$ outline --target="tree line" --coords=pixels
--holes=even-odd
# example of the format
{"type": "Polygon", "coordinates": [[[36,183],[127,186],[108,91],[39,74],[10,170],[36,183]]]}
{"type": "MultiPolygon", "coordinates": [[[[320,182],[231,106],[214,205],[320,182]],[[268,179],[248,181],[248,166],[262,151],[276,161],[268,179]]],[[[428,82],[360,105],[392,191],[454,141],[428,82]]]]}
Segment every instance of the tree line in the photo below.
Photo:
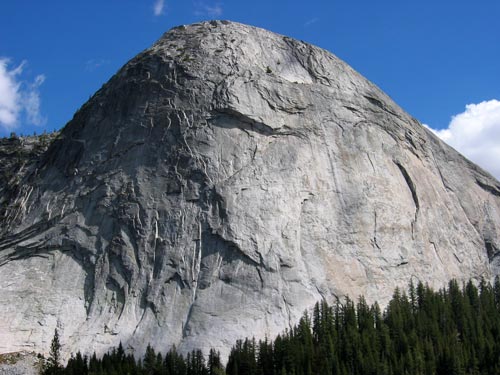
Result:
{"type": "Polygon", "coordinates": [[[318,302],[310,313],[306,312],[295,326],[278,335],[274,340],[266,339],[258,341],[251,339],[240,340],[232,347],[226,366],[222,365],[220,356],[213,348],[206,360],[201,351],[194,351],[183,357],[173,346],[165,355],[158,353],[149,345],[143,358],[137,361],[131,353],[126,354],[121,345],[100,358],[94,355],[88,358],[78,353],[70,359],[66,367],[53,360],[58,348],[53,348],[43,374],[63,374],[104,375],[110,374],[165,375],[335,375],[486,375],[500,374],[500,282],[497,277],[493,285],[483,280],[476,284],[471,281],[461,285],[456,281],[450,281],[447,287],[435,291],[427,285],[411,283],[405,292],[397,288],[383,312],[377,303],[369,305],[362,296],[355,302],[349,299],[329,305],[326,301],[318,302]]]}

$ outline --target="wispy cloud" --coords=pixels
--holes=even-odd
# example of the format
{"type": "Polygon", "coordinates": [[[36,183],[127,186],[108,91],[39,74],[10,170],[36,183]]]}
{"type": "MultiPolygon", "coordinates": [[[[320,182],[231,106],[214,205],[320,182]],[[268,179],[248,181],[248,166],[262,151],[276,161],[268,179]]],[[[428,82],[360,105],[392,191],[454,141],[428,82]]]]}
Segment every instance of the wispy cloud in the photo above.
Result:
{"type": "Polygon", "coordinates": [[[17,81],[17,77],[22,71],[24,63],[20,64],[17,68],[9,71],[7,65],[9,61],[8,59],[0,59],[0,125],[8,130],[16,126],[18,113],[20,110],[20,85],[17,81]]]}
{"type": "Polygon", "coordinates": [[[85,64],[85,70],[89,72],[92,72],[101,67],[110,63],[110,60],[104,59],[89,59],[85,64]]]}
{"type": "Polygon", "coordinates": [[[223,12],[222,4],[220,2],[212,3],[208,3],[201,1],[196,1],[198,2],[194,2],[195,9],[194,13],[196,16],[200,16],[217,17],[221,16],[223,12]]]}
{"type": "Polygon", "coordinates": [[[25,66],[28,62],[24,61],[16,67],[9,69],[10,60],[6,58],[0,58],[0,126],[8,131],[12,130],[19,126],[20,117],[24,112],[27,122],[36,125],[44,125],[47,121],[41,114],[41,102],[39,89],[45,80],[45,75],[37,75],[32,83],[21,78],[25,66]]]}
{"type": "Polygon", "coordinates": [[[156,0],[153,7],[154,14],[155,16],[159,16],[164,14],[165,4],[164,0],[156,0]]]}
{"type": "Polygon", "coordinates": [[[304,27],[307,27],[318,22],[319,21],[319,17],[315,17],[313,18],[312,18],[308,20],[304,23],[304,27]]]}
{"type": "Polygon", "coordinates": [[[24,106],[27,116],[29,123],[40,126],[45,125],[47,121],[45,117],[41,115],[41,102],[39,88],[45,81],[46,78],[45,75],[38,75],[33,83],[28,85],[29,87],[25,94],[24,102],[24,106]]]}
{"type": "Polygon", "coordinates": [[[469,104],[465,106],[465,111],[452,117],[451,121],[447,128],[439,130],[430,129],[439,137],[471,160],[479,165],[488,171],[500,180],[500,101],[494,99],[476,104],[469,104]]]}

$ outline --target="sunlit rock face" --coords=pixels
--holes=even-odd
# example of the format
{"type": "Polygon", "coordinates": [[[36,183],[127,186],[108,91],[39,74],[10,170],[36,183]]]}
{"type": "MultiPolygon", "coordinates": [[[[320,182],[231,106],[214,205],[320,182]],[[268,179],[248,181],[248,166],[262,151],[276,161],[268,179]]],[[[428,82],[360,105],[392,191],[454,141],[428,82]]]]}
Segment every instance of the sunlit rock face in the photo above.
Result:
{"type": "Polygon", "coordinates": [[[386,302],[396,286],[406,286],[410,279],[441,287],[450,279],[487,278],[498,273],[500,238],[500,183],[436,138],[380,90],[331,53],[296,40],[242,24],[214,21],[173,28],[151,47],[130,61],[77,112],[44,154],[26,163],[18,173],[22,181],[5,195],[0,240],[0,353],[25,349],[47,352],[56,326],[67,354],[76,351],[103,353],[120,342],[140,355],[148,343],[165,352],[173,343],[181,350],[217,348],[224,356],[237,338],[273,336],[297,321],[303,311],[322,298],[329,300],[362,294],[370,301],[386,302]]]}

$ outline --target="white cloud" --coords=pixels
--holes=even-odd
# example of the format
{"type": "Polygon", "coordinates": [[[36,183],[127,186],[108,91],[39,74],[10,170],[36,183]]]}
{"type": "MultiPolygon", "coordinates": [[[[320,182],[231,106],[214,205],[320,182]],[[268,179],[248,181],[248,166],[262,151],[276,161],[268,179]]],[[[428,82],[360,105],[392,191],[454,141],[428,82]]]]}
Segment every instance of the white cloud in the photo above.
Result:
{"type": "Polygon", "coordinates": [[[100,68],[105,65],[109,64],[110,62],[110,60],[106,59],[89,59],[85,64],[85,70],[88,72],[92,72],[100,68]]]}
{"type": "Polygon", "coordinates": [[[159,16],[164,14],[164,10],[165,6],[164,0],[156,0],[153,7],[154,13],[155,16],[159,16]]]}
{"type": "Polygon", "coordinates": [[[315,17],[311,19],[310,19],[304,23],[304,27],[307,27],[318,22],[319,21],[319,17],[315,17]]]}
{"type": "Polygon", "coordinates": [[[24,103],[24,107],[26,111],[27,117],[29,122],[35,125],[41,126],[46,124],[46,119],[41,114],[41,101],[40,97],[39,88],[45,80],[45,75],[38,75],[35,79],[35,81],[30,85],[28,90],[25,94],[24,103]]]}
{"type": "Polygon", "coordinates": [[[218,17],[222,15],[223,11],[223,10],[222,6],[220,2],[217,2],[213,4],[208,4],[204,2],[200,1],[194,3],[195,7],[195,16],[199,16],[218,17]]]}
{"type": "Polygon", "coordinates": [[[16,67],[9,70],[10,59],[0,58],[0,126],[8,131],[15,129],[19,124],[21,114],[25,113],[27,122],[36,125],[44,125],[46,120],[40,113],[41,102],[39,88],[43,83],[45,79],[45,75],[38,75],[32,83],[20,79],[27,61],[24,61],[16,67]]]}
{"type": "Polygon", "coordinates": [[[475,104],[467,104],[464,112],[453,116],[448,128],[440,130],[431,130],[444,141],[456,149],[468,158],[488,171],[500,180],[500,101],[496,100],[490,100],[475,104]]]}
{"type": "Polygon", "coordinates": [[[20,74],[22,71],[24,63],[21,64],[16,68],[10,71],[8,69],[9,59],[0,59],[0,125],[8,130],[14,128],[17,122],[17,117],[20,110],[20,84],[16,80],[16,76],[20,74]]]}

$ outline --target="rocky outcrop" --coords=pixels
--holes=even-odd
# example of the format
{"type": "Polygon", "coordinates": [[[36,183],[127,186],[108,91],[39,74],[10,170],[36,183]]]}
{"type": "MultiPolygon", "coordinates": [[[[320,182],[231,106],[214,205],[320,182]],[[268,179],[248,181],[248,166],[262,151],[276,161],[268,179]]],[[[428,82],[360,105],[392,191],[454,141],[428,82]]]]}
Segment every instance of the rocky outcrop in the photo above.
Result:
{"type": "Polygon", "coordinates": [[[27,174],[2,218],[0,246],[0,351],[34,350],[47,352],[55,327],[59,330],[65,350],[104,351],[118,343],[141,352],[149,342],[162,351],[175,343],[182,351],[213,347],[225,353],[238,337],[274,335],[297,321],[302,312],[319,300],[364,294],[369,301],[387,301],[395,286],[405,286],[411,278],[440,287],[450,279],[490,277],[499,270],[500,183],[450,148],[398,107],[387,95],[327,51],[274,33],[235,23],[214,21],[175,28],[127,64],[83,106],[27,174]]]}
{"type": "Polygon", "coordinates": [[[41,372],[43,364],[43,360],[37,357],[35,353],[21,352],[14,353],[0,354],[0,375],[37,375],[41,372]]]}
{"type": "Polygon", "coordinates": [[[38,136],[23,136],[19,137],[13,132],[9,138],[0,138],[0,218],[5,217],[9,209],[16,204],[14,202],[21,188],[22,183],[26,176],[32,173],[38,159],[47,149],[52,140],[57,136],[57,132],[51,133],[44,133],[38,136]]]}

